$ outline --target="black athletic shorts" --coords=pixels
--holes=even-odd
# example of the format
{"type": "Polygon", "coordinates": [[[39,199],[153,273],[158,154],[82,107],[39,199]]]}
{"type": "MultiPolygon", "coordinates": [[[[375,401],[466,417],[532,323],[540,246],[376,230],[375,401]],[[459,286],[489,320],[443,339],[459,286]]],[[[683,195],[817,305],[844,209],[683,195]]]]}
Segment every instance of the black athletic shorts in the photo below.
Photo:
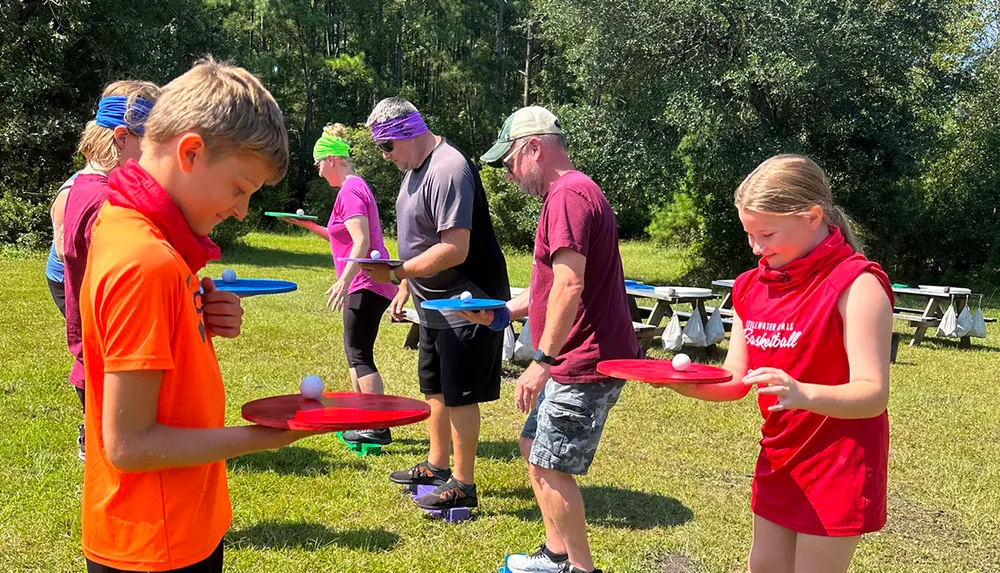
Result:
{"type": "Polygon", "coordinates": [[[349,294],[345,298],[343,311],[344,333],[344,345],[348,366],[354,369],[358,378],[377,373],[373,353],[381,319],[391,301],[380,295],[366,289],[362,289],[349,294]]]}
{"type": "Polygon", "coordinates": [[[500,395],[501,359],[503,332],[496,332],[483,325],[469,325],[463,327],[443,329],[432,329],[421,326],[419,336],[418,374],[421,392],[426,395],[443,394],[446,407],[454,407],[497,400],[500,395]]]}
{"type": "Polygon", "coordinates": [[[46,278],[52,299],[65,319],[66,313],[65,290],[65,285],[63,282],[53,281],[52,279],[46,278]]]}
{"type": "MultiPolygon", "coordinates": [[[[177,569],[170,570],[163,573],[221,573],[223,570],[223,541],[220,541],[219,545],[209,557],[204,560],[189,566],[177,569]]],[[[126,573],[126,571],[101,565],[86,559],[87,573],[126,573]]]]}

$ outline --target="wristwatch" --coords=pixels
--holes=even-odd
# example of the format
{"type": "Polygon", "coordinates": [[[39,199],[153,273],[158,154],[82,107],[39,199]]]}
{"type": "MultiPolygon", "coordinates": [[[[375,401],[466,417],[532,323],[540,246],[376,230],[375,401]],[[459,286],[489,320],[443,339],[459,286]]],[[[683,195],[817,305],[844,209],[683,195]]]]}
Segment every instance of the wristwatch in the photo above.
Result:
{"type": "Polygon", "coordinates": [[[556,359],[546,354],[540,349],[536,349],[536,350],[533,356],[533,361],[541,364],[545,364],[551,366],[555,365],[556,359]]]}
{"type": "Polygon", "coordinates": [[[399,279],[396,275],[395,271],[395,267],[390,267],[389,269],[390,281],[393,285],[397,285],[401,284],[401,279],[399,279]]]}

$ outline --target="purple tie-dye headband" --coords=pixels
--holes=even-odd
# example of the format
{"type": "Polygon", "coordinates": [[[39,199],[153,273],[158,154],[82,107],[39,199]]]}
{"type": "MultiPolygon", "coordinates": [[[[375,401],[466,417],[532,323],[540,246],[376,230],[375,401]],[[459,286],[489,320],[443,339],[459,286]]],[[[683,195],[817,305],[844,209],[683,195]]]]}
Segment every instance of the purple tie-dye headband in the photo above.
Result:
{"type": "Polygon", "coordinates": [[[410,140],[429,131],[419,112],[415,112],[408,115],[396,118],[383,122],[376,122],[371,125],[372,136],[375,141],[396,140],[410,140]]]}

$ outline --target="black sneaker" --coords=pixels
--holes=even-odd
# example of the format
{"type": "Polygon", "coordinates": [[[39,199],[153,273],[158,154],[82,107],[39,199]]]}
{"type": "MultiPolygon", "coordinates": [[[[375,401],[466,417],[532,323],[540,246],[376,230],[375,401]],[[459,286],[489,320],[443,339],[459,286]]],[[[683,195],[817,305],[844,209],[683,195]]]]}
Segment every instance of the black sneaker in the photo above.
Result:
{"type": "Polygon", "coordinates": [[[374,444],[383,446],[391,444],[393,439],[389,428],[374,430],[351,430],[343,432],[342,437],[347,442],[358,444],[374,444]]]}
{"type": "Polygon", "coordinates": [[[439,485],[430,493],[416,499],[415,501],[418,507],[429,510],[445,510],[458,507],[474,508],[478,506],[478,500],[475,485],[463,485],[452,477],[446,483],[439,485]]]}
{"type": "Polygon", "coordinates": [[[451,476],[451,469],[435,470],[429,468],[427,460],[421,462],[409,469],[397,471],[390,473],[389,479],[395,483],[403,485],[432,485],[436,486],[446,483],[451,476]]]}
{"type": "Polygon", "coordinates": [[[81,461],[85,461],[85,425],[79,425],[78,430],[78,437],[77,441],[78,449],[78,457],[81,461]]]}

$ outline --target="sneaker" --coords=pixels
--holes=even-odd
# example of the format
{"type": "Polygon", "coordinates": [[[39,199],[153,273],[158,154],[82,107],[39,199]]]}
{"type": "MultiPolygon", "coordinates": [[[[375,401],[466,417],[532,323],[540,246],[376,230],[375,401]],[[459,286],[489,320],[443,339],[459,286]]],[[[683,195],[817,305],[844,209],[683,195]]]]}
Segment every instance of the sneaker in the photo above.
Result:
{"type": "Polygon", "coordinates": [[[78,457],[81,461],[85,461],[85,425],[79,425],[78,430],[78,437],[77,441],[78,449],[78,457]]]}
{"type": "Polygon", "coordinates": [[[392,438],[390,429],[389,428],[374,430],[351,430],[343,432],[342,437],[345,441],[353,443],[369,444],[373,444],[385,446],[392,443],[392,438]]]}
{"type": "Polygon", "coordinates": [[[558,555],[553,560],[553,554],[547,551],[544,543],[535,553],[528,555],[519,554],[509,556],[506,562],[509,573],[562,573],[564,569],[564,564],[568,562],[568,556],[565,554],[558,555]]]}
{"type": "Polygon", "coordinates": [[[478,506],[478,500],[475,485],[463,485],[452,477],[446,483],[439,485],[430,493],[416,499],[415,501],[418,507],[429,510],[445,510],[458,507],[474,508],[478,506]]]}
{"type": "Polygon", "coordinates": [[[583,570],[572,565],[568,561],[561,564],[564,566],[560,573],[603,573],[603,571],[596,568],[589,572],[583,570]]]}
{"type": "Polygon", "coordinates": [[[397,471],[390,473],[389,479],[395,483],[403,485],[431,485],[438,486],[446,483],[451,476],[451,469],[434,470],[429,467],[427,460],[421,462],[409,469],[397,471]]]}

